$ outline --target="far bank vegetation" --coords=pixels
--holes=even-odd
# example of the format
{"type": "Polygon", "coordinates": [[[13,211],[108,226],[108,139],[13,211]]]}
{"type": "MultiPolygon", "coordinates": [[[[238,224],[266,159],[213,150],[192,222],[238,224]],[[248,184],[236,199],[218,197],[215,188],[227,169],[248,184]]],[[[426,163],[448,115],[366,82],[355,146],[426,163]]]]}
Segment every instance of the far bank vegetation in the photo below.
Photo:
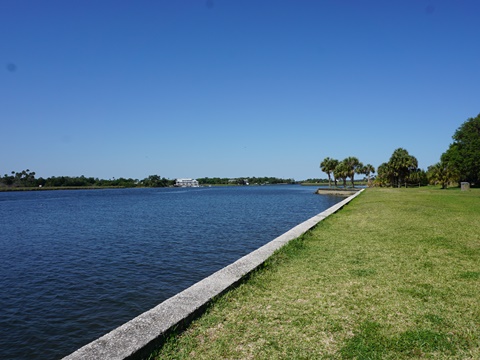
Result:
{"type": "MultiPolygon", "coordinates": [[[[102,179],[96,177],[74,176],[54,176],[46,178],[40,177],[36,178],[36,173],[27,169],[20,171],[13,171],[9,174],[5,174],[0,179],[0,190],[17,190],[40,189],[84,188],[131,188],[142,187],[147,188],[170,187],[175,185],[177,179],[168,179],[159,175],[150,175],[143,179],[122,178],[102,179]]],[[[250,177],[232,178],[206,177],[197,179],[200,185],[261,185],[284,184],[292,184],[296,181],[292,178],[287,179],[272,177],[250,177]]]]}

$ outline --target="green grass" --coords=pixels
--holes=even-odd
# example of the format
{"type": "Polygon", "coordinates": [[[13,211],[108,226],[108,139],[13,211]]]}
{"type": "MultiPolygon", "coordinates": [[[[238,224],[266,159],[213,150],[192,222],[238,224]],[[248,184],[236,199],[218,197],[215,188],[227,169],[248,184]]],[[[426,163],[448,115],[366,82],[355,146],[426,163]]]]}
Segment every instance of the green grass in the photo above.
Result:
{"type": "Polygon", "coordinates": [[[340,211],[320,223],[311,231],[278,251],[264,266],[236,288],[215,301],[203,316],[192,323],[184,333],[172,337],[153,355],[153,359],[410,359],[418,358],[445,359],[480,359],[480,190],[465,191],[424,188],[419,189],[369,189],[340,211]]]}

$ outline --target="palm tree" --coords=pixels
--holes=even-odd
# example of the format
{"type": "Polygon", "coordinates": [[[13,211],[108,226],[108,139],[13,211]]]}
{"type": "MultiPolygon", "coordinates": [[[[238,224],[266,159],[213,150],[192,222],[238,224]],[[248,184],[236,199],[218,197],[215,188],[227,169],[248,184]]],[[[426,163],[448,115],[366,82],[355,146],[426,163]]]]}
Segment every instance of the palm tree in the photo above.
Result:
{"type": "Polygon", "coordinates": [[[408,151],[402,148],[397,148],[394,152],[391,157],[388,164],[393,171],[394,179],[396,181],[399,188],[402,182],[403,183],[411,172],[417,169],[418,165],[418,162],[416,158],[408,153],[408,151]]]}
{"type": "Polygon", "coordinates": [[[348,175],[351,179],[352,185],[353,188],[354,186],[354,174],[356,173],[360,173],[360,171],[363,167],[363,164],[355,157],[349,157],[343,160],[348,170],[348,175]]]}
{"type": "Polygon", "coordinates": [[[442,189],[446,189],[449,183],[457,181],[460,177],[460,173],[455,167],[450,164],[442,161],[433,165],[428,167],[427,176],[430,182],[434,184],[439,183],[442,185],[442,189]]]}
{"type": "Polygon", "coordinates": [[[348,165],[343,161],[338,163],[334,170],[334,174],[335,178],[342,179],[344,188],[346,188],[346,180],[349,176],[350,173],[348,165]]]}
{"type": "Polygon", "coordinates": [[[378,167],[377,172],[377,177],[375,181],[375,183],[381,186],[385,186],[389,185],[393,186],[393,179],[394,175],[393,174],[393,170],[390,168],[389,163],[383,163],[378,167]]]}
{"type": "Polygon", "coordinates": [[[367,179],[367,182],[370,187],[370,174],[376,173],[375,172],[375,168],[370,164],[366,164],[362,169],[362,174],[366,175],[367,179]]]}
{"type": "MultiPolygon", "coordinates": [[[[331,157],[327,157],[321,162],[320,166],[321,170],[327,174],[328,176],[329,183],[329,187],[331,187],[331,175],[334,171],[335,168],[338,163],[338,160],[330,158],[331,157]]],[[[335,187],[336,185],[336,180],[334,175],[335,187]]]]}
{"type": "Polygon", "coordinates": [[[332,158],[330,165],[330,169],[333,174],[334,179],[334,183],[335,189],[337,186],[337,178],[334,171],[338,164],[339,164],[339,160],[333,159],[332,158]]]}
{"type": "Polygon", "coordinates": [[[330,188],[331,186],[331,174],[330,167],[329,167],[331,159],[330,157],[326,157],[320,164],[321,171],[322,171],[328,175],[329,185],[330,188]]]}

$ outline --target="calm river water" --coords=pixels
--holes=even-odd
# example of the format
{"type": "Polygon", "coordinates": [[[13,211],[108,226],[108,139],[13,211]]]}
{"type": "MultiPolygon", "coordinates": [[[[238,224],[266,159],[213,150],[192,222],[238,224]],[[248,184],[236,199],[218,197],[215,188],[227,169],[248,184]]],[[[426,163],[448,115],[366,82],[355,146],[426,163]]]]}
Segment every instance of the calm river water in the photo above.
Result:
{"type": "Polygon", "coordinates": [[[120,325],[275,238],[300,223],[340,201],[339,197],[312,194],[316,188],[291,185],[274,186],[138,189],[19,192],[0,193],[0,359],[54,359],[62,357],[120,325]]]}

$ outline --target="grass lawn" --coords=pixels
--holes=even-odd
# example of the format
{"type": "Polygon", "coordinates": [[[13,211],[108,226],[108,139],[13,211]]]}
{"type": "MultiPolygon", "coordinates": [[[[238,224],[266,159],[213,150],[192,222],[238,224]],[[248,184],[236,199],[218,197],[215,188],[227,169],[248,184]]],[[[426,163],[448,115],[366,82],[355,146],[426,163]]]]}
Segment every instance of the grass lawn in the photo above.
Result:
{"type": "Polygon", "coordinates": [[[320,223],[311,231],[278,251],[263,268],[257,271],[239,286],[214,302],[204,315],[191,324],[185,332],[171,338],[151,359],[404,359],[421,358],[444,359],[480,359],[480,191],[475,189],[464,193],[457,189],[441,190],[436,188],[414,189],[383,189],[368,189],[340,211],[320,223]]]}

